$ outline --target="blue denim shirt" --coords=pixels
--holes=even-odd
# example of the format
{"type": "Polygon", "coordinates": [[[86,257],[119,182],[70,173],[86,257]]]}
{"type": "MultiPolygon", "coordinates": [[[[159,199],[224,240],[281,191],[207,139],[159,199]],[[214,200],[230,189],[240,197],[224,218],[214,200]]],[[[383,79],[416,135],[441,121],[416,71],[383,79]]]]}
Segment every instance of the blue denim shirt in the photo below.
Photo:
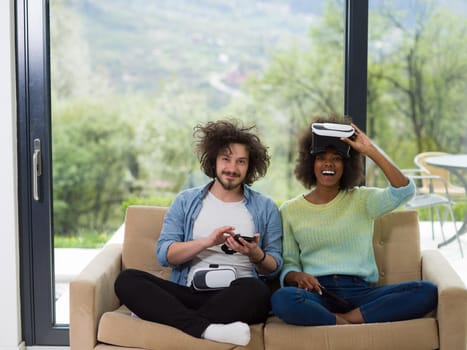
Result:
{"type": "MultiPolygon", "coordinates": [[[[192,261],[179,265],[170,264],[167,260],[167,254],[169,246],[175,242],[183,242],[193,240],[193,229],[194,223],[201,209],[203,199],[207,194],[213,182],[210,183],[204,186],[185,190],[176,196],[165,217],[159,240],[157,246],[157,258],[162,266],[169,266],[173,269],[169,280],[182,285],[186,285],[188,272],[192,261]]],[[[258,245],[269,255],[275,258],[277,265],[276,270],[269,274],[259,276],[252,264],[253,273],[256,277],[272,278],[278,274],[282,267],[282,228],[281,221],[278,209],[276,205],[271,199],[252,189],[246,185],[243,185],[245,202],[246,207],[252,216],[255,227],[255,232],[260,233],[258,245]]]]}

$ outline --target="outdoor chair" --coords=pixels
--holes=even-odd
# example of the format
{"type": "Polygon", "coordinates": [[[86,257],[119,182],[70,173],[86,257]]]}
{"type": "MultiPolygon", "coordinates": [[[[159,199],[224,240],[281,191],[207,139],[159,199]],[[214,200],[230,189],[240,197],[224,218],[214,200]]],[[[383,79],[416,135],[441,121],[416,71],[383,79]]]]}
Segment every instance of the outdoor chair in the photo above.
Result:
{"type": "Polygon", "coordinates": [[[444,196],[447,190],[450,198],[464,198],[465,194],[464,187],[453,184],[450,180],[450,174],[448,170],[432,166],[426,163],[426,159],[430,157],[440,156],[449,154],[444,152],[423,152],[416,155],[414,159],[414,164],[426,174],[424,175],[432,175],[441,177],[445,182],[438,181],[434,181],[434,182],[429,179],[421,179],[422,186],[420,189],[420,193],[429,193],[433,192],[444,196]]]}
{"type": "Polygon", "coordinates": [[[440,226],[442,240],[438,245],[440,248],[446,240],[445,227],[447,216],[449,216],[457,242],[459,246],[461,256],[463,257],[463,251],[462,244],[459,238],[453,208],[452,209],[453,203],[449,194],[446,181],[443,177],[436,175],[428,175],[423,169],[403,169],[402,172],[413,180],[417,187],[415,196],[405,205],[408,209],[415,209],[427,208],[429,209],[432,232],[432,239],[435,239],[435,214],[440,226]],[[438,193],[434,192],[435,184],[438,184],[438,193]],[[445,209],[442,213],[440,209],[445,209]],[[443,187],[444,192],[440,191],[443,187]]]}

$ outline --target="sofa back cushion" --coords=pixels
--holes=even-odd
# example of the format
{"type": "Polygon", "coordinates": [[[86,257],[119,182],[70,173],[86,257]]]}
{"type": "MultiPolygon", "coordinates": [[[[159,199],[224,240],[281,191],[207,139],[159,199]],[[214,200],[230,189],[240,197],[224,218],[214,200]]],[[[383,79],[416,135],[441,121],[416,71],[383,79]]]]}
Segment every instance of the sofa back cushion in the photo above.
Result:
{"type": "Polygon", "coordinates": [[[160,277],[168,279],[171,269],[160,265],[156,255],[156,247],[162,226],[164,218],[168,208],[164,207],[146,206],[129,206],[126,211],[124,237],[122,256],[122,268],[132,268],[146,271],[160,277]]]}
{"type": "MultiPolygon", "coordinates": [[[[397,211],[385,215],[375,220],[374,237],[373,241],[375,254],[380,276],[379,284],[384,284],[421,279],[421,263],[418,219],[416,211],[397,211]]],[[[156,256],[156,247],[167,208],[150,206],[131,206],[127,208],[125,223],[125,230],[122,257],[123,268],[133,268],[146,271],[163,278],[168,278],[170,274],[170,268],[160,266],[156,256]]]]}
{"type": "Polygon", "coordinates": [[[421,279],[421,259],[419,229],[418,216],[416,211],[410,210],[405,211],[397,211],[389,213],[379,218],[375,221],[373,242],[375,257],[377,262],[379,273],[379,280],[378,284],[388,284],[421,279]]]}

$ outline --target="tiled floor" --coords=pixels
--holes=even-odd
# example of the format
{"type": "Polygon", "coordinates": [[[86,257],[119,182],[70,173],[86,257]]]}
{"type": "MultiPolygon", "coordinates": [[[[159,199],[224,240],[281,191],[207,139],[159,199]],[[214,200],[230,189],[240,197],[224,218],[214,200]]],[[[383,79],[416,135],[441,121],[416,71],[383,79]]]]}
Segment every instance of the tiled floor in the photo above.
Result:
{"type": "MultiPolygon", "coordinates": [[[[69,324],[69,303],[68,283],[73,276],[79,273],[98,252],[98,250],[92,249],[55,249],[56,285],[56,323],[69,324]]],[[[461,257],[459,246],[457,242],[453,240],[450,244],[439,249],[452,265],[463,280],[467,287],[467,259],[461,257]]],[[[441,237],[438,226],[435,226],[435,240],[432,239],[431,223],[427,222],[420,222],[421,240],[421,249],[436,249],[441,237]]],[[[110,241],[115,242],[121,242],[123,237],[123,228],[121,227],[110,241]]],[[[464,254],[467,255],[467,234],[461,237],[464,254]]],[[[445,227],[446,237],[450,237],[453,231],[453,227],[445,227]]]]}

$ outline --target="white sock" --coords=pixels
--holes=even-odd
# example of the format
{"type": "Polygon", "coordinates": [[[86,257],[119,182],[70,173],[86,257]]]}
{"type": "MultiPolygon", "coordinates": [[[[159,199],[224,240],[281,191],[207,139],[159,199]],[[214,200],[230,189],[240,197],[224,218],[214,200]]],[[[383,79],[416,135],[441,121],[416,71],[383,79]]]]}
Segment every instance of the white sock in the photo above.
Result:
{"type": "Polygon", "coordinates": [[[250,339],[250,329],[248,324],[241,322],[235,322],[228,324],[210,324],[206,329],[202,335],[202,338],[218,342],[229,343],[237,345],[245,346],[249,343],[250,339]]]}

